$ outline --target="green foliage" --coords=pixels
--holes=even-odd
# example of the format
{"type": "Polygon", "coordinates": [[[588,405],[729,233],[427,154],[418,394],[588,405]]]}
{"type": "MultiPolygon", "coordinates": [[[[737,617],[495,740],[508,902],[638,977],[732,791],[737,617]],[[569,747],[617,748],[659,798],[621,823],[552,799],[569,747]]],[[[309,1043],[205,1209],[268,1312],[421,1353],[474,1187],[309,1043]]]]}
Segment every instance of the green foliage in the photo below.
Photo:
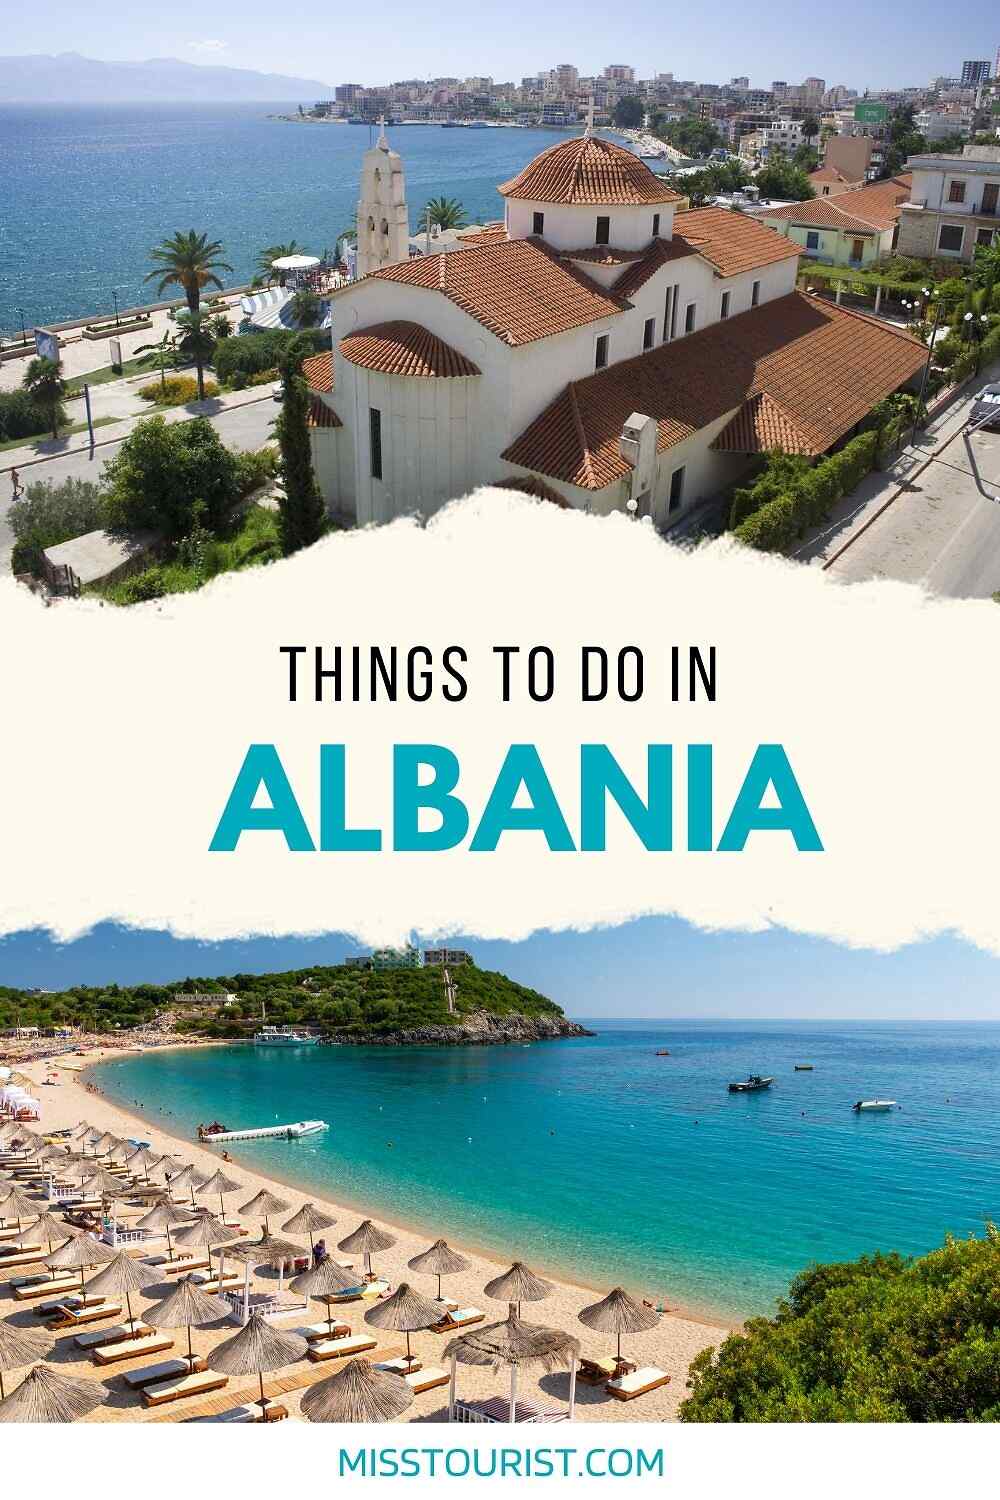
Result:
{"type": "Polygon", "coordinates": [[[642,102],[637,96],[625,96],[620,99],[615,106],[613,115],[614,125],[624,129],[636,129],[642,126],[645,112],[642,102]]]}
{"type": "Polygon", "coordinates": [[[125,606],[171,594],[191,592],[224,573],[239,571],[279,559],[282,552],[277,512],[251,504],[225,535],[218,535],[208,530],[200,516],[193,517],[191,530],[179,543],[173,560],[158,564],[117,584],[113,584],[100,591],[109,603],[125,606]]]}
{"type": "Polygon", "coordinates": [[[692,206],[700,206],[720,194],[738,191],[752,181],[752,175],[744,165],[736,159],[723,162],[712,163],[703,169],[672,177],[670,185],[677,191],[688,198],[692,206]]]}
{"type": "Polygon", "coordinates": [[[759,189],[761,198],[778,199],[792,201],[805,201],[815,197],[815,191],[806,171],[779,152],[775,152],[757,174],[755,181],[759,189]]]}
{"type": "Polygon", "coordinates": [[[445,230],[464,226],[467,222],[464,206],[460,200],[443,196],[430,198],[421,211],[419,222],[420,229],[425,229],[429,216],[430,226],[445,230]]]}
{"type": "MultiPolygon", "coordinates": [[[[198,398],[198,388],[196,378],[189,376],[172,375],[163,377],[139,388],[137,392],[141,399],[159,406],[172,407],[188,404],[198,398]]],[[[219,392],[219,385],[213,381],[204,382],[204,393],[205,397],[214,396],[219,392]]]]}
{"type": "Polygon", "coordinates": [[[62,403],[66,394],[66,388],[62,379],[58,362],[42,357],[31,359],[25,372],[22,383],[23,388],[38,408],[46,414],[46,420],[54,440],[58,437],[58,428],[66,422],[65,413],[62,403]]]}
{"type": "Polygon", "coordinates": [[[713,124],[696,116],[686,116],[678,120],[665,122],[656,132],[683,153],[694,158],[707,157],[711,151],[723,143],[721,134],[713,124]]]}
{"type": "Polygon", "coordinates": [[[219,258],[222,250],[221,243],[208,241],[207,236],[192,229],[188,232],[178,231],[150,251],[150,257],[156,268],[145,277],[146,282],[157,281],[157,295],[161,297],[172,286],[179,286],[183,290],[189,309],[193,314],[198,312],[202,290],[208,286],[223,287],[218,271],[233,273],[233,267],[219,258]]]}
{"type": "Polygon", "coordinates": [[[213,424],[201,417],[169,425],[159,416],[140,421],[124,441],[117,455],[106,464],[102,478],[108,491],[107,528],[124,532],[147,529],[161,532],[167,540],[178,540],[190,531],[196,502],[204,502],[207,524],[216,532],[225,524],[240,496],[236,458],[223,444],[213,424]]]}
{"type": "Polygon", "coordinates": [[[185,362],[194,363],[196,370],[198,400],[205,400],[204,367],[212,358],[218,341],[213,330],[218,319],[203,316],[200,312],[189,311],[178,314],[176,321],[178,329],[177,340],[177,351],[179,358],[185,362]]]}
{"type": "Polygon", "coordinates": [[[978,286],[994,290],[1000,285],[1000,240],[996,240],[991,246],[977,246],[974,253],[973,278],[978,286]]]}
{"type": "Polygon", "coordinates": [[[787,487],[748,516],[735,528],[734,535],[744,544],[763,551],[781,551],[788,547],[809,528],[825,518],[838,499],[851,492],[874,465],[879,442],[879,433],[874,430],[861,434],[836,453],[789,480],[787,487]]]}
{"type": "Polygon", "coordinates": [[[688,1386],[692,1393],[679,1410],[682,1422],[995,1422],[1000,1419],[1000,1241],[990,1225],[985,1238],[956,1241],[949,1238],[941,1249],[919,1258],[880,1254],[849,1263],[813,1266],[797,1277],[773,1319],[755,1318],[716,1349],[703,1350],[690,1366],[688,1386]]]}
{"type": "Polygon", "coordinates": [[[242,376],[242,385],[252,384],[251,377],[276,368],[284,353],[293,342],[304,338],[309,342],[310,352],[318,352],[329,347],[329,330],[311,330],[302,335],[284,328],[236,335],[216,344],[213,361],[217,376],[224,385],[237,386],[237,379],[242,376]]]}
{"type": "Polygon", "coordinates": [[[322,307],[321,300],[316,293],[308,289],[300,289],[293,294],[290,300],[290,309],[292,317],[297,325],[303,329],[315,327],[320,321],[322,314],[322,307]]]}
{"type": "Polygon", "coordinates": [[[302,348],[292,345],[286,353],[282,367],[283,400],[280,414],[275,425],[281,457],[281,475],[284,493],[280,500],[281,532],[284,553],[288,555],[317,541],[327,529],[326,509],[313,472],[309,431],[307,423],[310,401],[308,387],[301,373],[302,348]]]}
{"type": "Polygon", "coordinates": [[[239,492],[242,497],[248,495],[254,490],[268,483],[276,477],[279,467],[279,453],[273,446],[266,446],[258,450],[239,452],[235,454],[239,492]]]}
{"type": "MultiPolygon", "coordinates": [[[[268,1023],[308,1025],[348,1038],[369,1032],[385,1034],[399,1028],[453,1024],[473,1012],[484,1011],[499,1016],[512,1015],[562,1017],[561,1007],[537,992],[506,977],[470,964],[451,970],[456,987],[456,1016],[448,1013],[441,968],[426,968],[374,971],[335,966],[316,966],[286,972],[186,979],[167,986],[77,987],[55,994],[27,994],[14,989],[0,990],[0,1028],[12,1025],[18,1012],[24,1025],[75,1024],[96,1030],[151,1022],[158,1010],[183,1002],[184,992],[237,993],[240,1002],[224,1009],[193,1007],[179,1021],[179,1030],[202,1035],[250,1035],[260,1021],[261,1002],[266,1004],[268,1023]]],[[[137,585],[146,574],[127,582],[137,585]]]]}
{"type": "Polygon", "coordinates": [[[273,245],[263,248],[258,254],[256,265],[257,274],[252,285],[269,285],[280,276],[272,269],[274,261],[293,255],[308,253],[294,239],[286,243],[273,245]]]}
{"type": "Polygon", "coordinates": [[[104,527],[104,501],[100,489],[92,482],[73,477],[57,483],[50,480],[29,483],[20,499],[12,502],[6,514],[15,540],[12,559],[12,571],[42,574],[42,549],[104,527]]]}
{"type": "Polygon", "coordinates": [[[4,442],[41,435],[51,428],[51,411],[24,388],[10,391],[0,391],[0,442],[4,442]]]}
{"type": "Polygon", "coordinates": [[[882,178],[893,177],[903,170],[906,161],[910,156],[920,154],[928,148],[924,136],[914,127],[914,105],[905,105],[894,110],[890,115],[886,125],[887,142],[883,159],[882,178]]]}
{"type": "Polygon", "coordinates": [[[729,522],[730,529],[734,530],[752,514],[768,503],[787,491],[795,488],[800,480],[811,468],[810,460],[802,455],[787,454],[780,450],[775,450],[767,455],[762,471],[751,486],[738,488],[734,491],[729,522]]]}

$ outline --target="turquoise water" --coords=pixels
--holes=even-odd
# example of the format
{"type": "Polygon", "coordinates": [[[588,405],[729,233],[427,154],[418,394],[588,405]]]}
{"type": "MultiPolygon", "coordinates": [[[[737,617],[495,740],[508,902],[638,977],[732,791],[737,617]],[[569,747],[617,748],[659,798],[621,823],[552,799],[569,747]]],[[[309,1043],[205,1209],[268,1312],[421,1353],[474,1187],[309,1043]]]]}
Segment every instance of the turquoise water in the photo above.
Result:
{"type": "MultiPolygon", "coordinates": [[[[331,246],[355,216],[361,157],[372,136],[367,126],[303,125],[267,120],[266,113],[293,110],[296,102],[281,104],[155,105],[0,107],[0,261],[0,330],[45,323],[112,309],[114,291],[123,307],[155,300],[155,289],[144,284],[149,248],[175,229],[198,228],[223,243],[237,285],[251,278],[260,248],[294,238],[316,254],[331,246]]],[[[412,228],[426,199],[440,194],[461,199],[471,222],[502,217],[503,205],[495,187],[561,136],[553,131],[511,129],[443,130],[439,127],[400,127],[388,134],[404,158],[412,228]]]]}
{"type": "Polygon", "coordinates": [[[940,1242],[946,1231],[967,1235],[1000,1213],[1000,1025],[678,1022],[656,1028],[619,1021],[599,1023],[596,1038],[530,1046],[451,1049],[310,1048],[287,1052],[239,1047],[149,1054],[102,1066],[91,1076],[111,1095],[186,1138],[212,1117],[237,1128],[314,1117],[328,1120],[329,1132],[298,1142],[239,1143],[231,1149],[238,1162],[383,1216],[602,1285],[619,1281],[689,1310],[732,1318],[768,1310],[793,1275],[810,1261],[846,1258],[878,1249],[922,1253],[940,1242]],[[725,1084],[752,1071],[773,1072],[778,1082],[766,1095],[729,1096],[725,1084]],[[876,1095],[897,1099],[904,1108],[890,1115],[854,1115],[853,1100],[876,1095]],[[816,1071],[795,1074],[795,1061],[812,1061],[816,1071]]]}

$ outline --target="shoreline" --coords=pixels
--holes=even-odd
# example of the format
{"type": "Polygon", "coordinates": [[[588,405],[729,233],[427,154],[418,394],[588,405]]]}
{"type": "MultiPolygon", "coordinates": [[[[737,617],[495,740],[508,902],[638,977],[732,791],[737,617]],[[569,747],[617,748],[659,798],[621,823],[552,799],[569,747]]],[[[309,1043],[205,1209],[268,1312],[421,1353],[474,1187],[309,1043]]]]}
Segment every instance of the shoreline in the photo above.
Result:
{"type": "MultiPolygon", "coordinates": [[[[81,1072],[72,1074],[89,1098],[98,1097],[129,1119],[149,1129],[151,1117],[107,1093],[91,1095],[84,1086],[86,1073],[92,1068],[114,1063],[113,1048],[111,1056],[82,1060],[81,1072]]],[[[677,1305],[664,1312],[664,1319],[677,1319],[724,1335],[736,1330],[740,1325],[677,1305]]],[[[607,1293],[608,1287],[589,1281],[572,1268],[555,1266],[548,1270],[544,1268],[538,1273],[577,1291],[599,1298],[607,1293]]],[[[271,1167],[265,1172],[247,1163],[234,1153],[240,1143],[234,1142],[227,1145],[234,1167],[265,1179],[269,1183],[306,1197],[313,1190],[275,1173],[271,1167]]],[[[496,1274],[505,1269],[510,1262],[499,1249],[464,1240],[455,1243],[446,1235],[450,1244],[460,1252],[488,1263],[496,1274]]],[[[162,1125],[157,1116],[154,1127],[176,1148],[169,1154],[180,1154],[196,1149],[201,1150],[218,1165],[222,1158],[196,1140],[192,1141],[162,1125]]],[[[401,1222],[391,1216],[371,1215],[399,1236],[436,1237],[433,1228],[401,1222]]],[[[342,1194],[335,1200],[325,1195],[320,1200],[334,1211],[344,1211],[368,1217],[371,1206],[342,1194]]],[[[171,1043],[145,1049],[149,1051],[186,1050],[188,1046],[219,1047],[246,1045],[228,1041],[206,1040],[194,1043],[171,1043]]],[[[132,1050],[122,1048],[123,1056],[132,1050]]],[[[632,1295],[641,1296],[642,1292],[634,1291],[632,1295]]]]}

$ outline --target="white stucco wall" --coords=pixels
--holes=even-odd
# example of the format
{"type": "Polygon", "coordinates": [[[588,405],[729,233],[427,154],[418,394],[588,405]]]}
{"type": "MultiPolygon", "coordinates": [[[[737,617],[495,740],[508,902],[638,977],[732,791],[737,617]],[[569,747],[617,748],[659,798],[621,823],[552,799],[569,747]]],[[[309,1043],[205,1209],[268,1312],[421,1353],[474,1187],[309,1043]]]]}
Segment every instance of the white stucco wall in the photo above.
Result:
{"type": "Polygon", "coordinates": [[[506,220],[509,237],[517,239],[530,237],[534,231],[534,213],[544,214],[542,237],[555,249],[568,250],[586,247],[595,244],[598,215],[610,218],[609,244],[620,249],[642,249],[654,238],[653,218],[659,214],[658,236],[662,238],[672,238],[675,204],[671,202],[634,207],[628,206],[565,205],[523,200],[506,200],[506,220]]]}

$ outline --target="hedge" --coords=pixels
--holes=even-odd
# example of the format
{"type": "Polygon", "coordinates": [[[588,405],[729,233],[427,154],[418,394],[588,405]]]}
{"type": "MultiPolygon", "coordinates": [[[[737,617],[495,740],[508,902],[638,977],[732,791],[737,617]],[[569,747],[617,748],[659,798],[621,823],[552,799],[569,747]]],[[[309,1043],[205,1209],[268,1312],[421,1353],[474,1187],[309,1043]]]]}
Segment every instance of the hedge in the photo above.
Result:
{"type": "Polygon", "coordinates": [[[217,344],[213,361],[219,380],[226,384],[251,384],[252,377],[277,366],[285,350],[292,340],[308,337],[317,353],[330,347],[330,330],[308,330],[305,334],[285,329],[274,329],[265,331],[230,336],[217,344]]]}
{"type": "Polygon", "coordinates": [[[766,503],[736,527],[734,534],[743,544],[765,551],[780,551],[791,545],[806,529],[824,519],[838,499],[850,493],[874,466],[880,433],[872,430],[860,435],[835,454],[823,460],[796,480],[793,488],[766,503]]]}
{"type": "MultiPolygon", "coordinates": [[[[25,389],[0,392],[0,442],[52,433],[52,413],[49,408],[41,405],[25,389]]],[[[65,423],[65,414],[60,405],[59,426],[65,423]]]]}

